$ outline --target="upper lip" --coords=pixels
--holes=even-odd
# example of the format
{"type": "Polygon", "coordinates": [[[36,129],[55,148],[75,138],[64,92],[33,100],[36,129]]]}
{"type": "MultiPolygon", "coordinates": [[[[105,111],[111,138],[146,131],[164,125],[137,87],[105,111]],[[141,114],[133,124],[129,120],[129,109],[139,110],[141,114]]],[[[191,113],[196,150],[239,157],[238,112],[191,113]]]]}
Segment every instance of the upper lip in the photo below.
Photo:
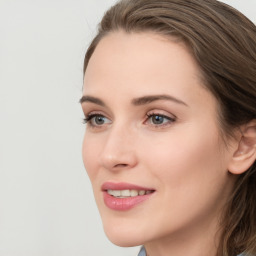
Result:
{"type": "Polygon", "coordinates": [[[116,182],[106,182],[102,184],[101,188],[103,191],[110,190],[143,190],[147,191],[151,190],[151,191],[156,189],[154,189],[150,188],[128,183],[122,182],[114,183],[116,182]]]}

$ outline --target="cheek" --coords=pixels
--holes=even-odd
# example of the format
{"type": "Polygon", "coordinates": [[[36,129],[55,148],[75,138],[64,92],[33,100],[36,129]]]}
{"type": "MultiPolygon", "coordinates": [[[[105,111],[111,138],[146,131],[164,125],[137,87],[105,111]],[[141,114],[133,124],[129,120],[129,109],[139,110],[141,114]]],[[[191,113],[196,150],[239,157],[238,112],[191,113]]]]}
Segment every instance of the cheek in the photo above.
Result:
{"type": "Polygon", "coordinates": [[[98,162],[99,151],[99,147],[96,145],[100,145],[97,142],[93,141],[93,139],[85,134],[83,142],[82,152],[83,162],[88,175],[92,183],[94,181],[96,176],[97,176],[97,170],[96,166],[98,162]]]}
{"type": "MultiPolygon", "coordinates": [[[[147,153],[145,153],[144,158],[147,159],[147,167],[160,182],[166,183],[170,183],[172,188],[184,186],[188,187],[190,185],[200,183],[207,181],[209,182],[213,179],[218,178],[225,168],[222,159],[225,156],[220,154],[220,148],[217,130],[213,128],[209,129],[205,133],[205,129],[202,130],[197,127],[197,129],[190,128],[183,130],[176,130],[167,134],[161,139],[154,143],[154,136],[151,140],[151,146],[147,144],[147,153]]],[[[145,142],[141,145],[145,145],[145,142]]]]}
{"type": "Polygon", "coordinates": [[[171,227],[177,229],[182,227],[186,224],[199,223],[201,219],[213,218],[214,214],[218,213],[226,199],[225,195],[228,195],[229,191],[227,171],[225,169],[225,155],[220,153],[220,146],[218,142],[218,134],[214,129],[210,130],[206,133],[201,133],[200,130],[190,130],[188,128],[186,133],[181,133],[175,132],[165,135],[165,139],[161,139],[154,143],[154,136],[151,140],[152,146],[146,144],[142,144],[148,151],[140,158],[145,160],[145,166],[156,185],[159,196],[158,207],[159,210],[156,218],[160,220],[171,220],[165,223],[167,233],[171,227]]]}

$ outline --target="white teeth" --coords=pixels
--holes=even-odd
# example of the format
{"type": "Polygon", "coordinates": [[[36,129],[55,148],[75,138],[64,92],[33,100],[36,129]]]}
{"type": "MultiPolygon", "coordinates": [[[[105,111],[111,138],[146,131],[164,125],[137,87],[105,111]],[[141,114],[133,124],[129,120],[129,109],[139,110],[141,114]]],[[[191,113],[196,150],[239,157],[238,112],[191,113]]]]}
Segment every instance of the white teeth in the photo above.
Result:
{"type": "Polygon", "coordinates": [[[145,195],[146,191],[144,190],[140,190],[139,193],[139,195],[145,195]]]}
{"type": "Polygon", "coordinates": [[[121,190],[121,196],[123,197],[127,197],[131,196],[130,193],[130,191],[128,190],[121,190]]]}
{"type": "Polygon", "coordinates": [[[121,195],[121,191],[119,190],[112,190],[112,193],[111,194],[116,197],[120,197],[121,195]]]}
{"type": "Polygon", "coordinates": [[[140,196],[147,194],[153,193],[151,192],[153,191],[137,190],[107,190],[107,193],[115,197],[123,198],[128,197],[134,197],[139,195],[140,196]]]}
{"type": "Polygon", "coordinates": [[[131,190],[130,194],[132,197],[137,196],[138,196],[138,191],[136,190],[131,190]]]}

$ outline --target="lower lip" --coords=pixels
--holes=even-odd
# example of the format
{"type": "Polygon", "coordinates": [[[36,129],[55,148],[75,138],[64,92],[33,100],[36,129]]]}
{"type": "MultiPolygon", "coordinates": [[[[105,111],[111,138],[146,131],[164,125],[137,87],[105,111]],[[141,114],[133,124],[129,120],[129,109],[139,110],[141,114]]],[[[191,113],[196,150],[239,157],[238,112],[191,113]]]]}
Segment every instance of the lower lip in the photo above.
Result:
{"type": "Polygon", "coordinates": [[[147,194],[147,195],[131,197],[123,198],[117,198],[108,194],[105,190],[103,193],[104,198],[104,202],[107,207],[113,210],[121,211],[125,211],[131,209],[149,198],[153,193],[147,194]]]}

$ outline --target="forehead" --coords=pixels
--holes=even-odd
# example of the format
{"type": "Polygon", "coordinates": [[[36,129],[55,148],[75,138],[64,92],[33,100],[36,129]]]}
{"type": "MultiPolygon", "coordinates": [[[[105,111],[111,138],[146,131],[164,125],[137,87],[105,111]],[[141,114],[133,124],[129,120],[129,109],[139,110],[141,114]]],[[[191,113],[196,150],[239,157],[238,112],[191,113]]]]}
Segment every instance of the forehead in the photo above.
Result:
{"type": "Polygon", "coordinates": [[[84,90],[95,89],[100,85],[108,86],[108,82],[114,83],[120,86],[126,83],[130,83],[130,86],[135,85],[138,91],[145,82],[147,85],[148,89],[152,89],[150,84],[165,84],[167,79],[174,81],[178,84],[183,82],[184,78],[189,78],[191,82],[194,81],[201,84],[200,71],[194,59],[186,48],[184,44],[175,42],[169,38],[164,37],[153,33],[132,33],[128,34],[119,30],[104,37],[99,43],[90,59],[85,73],[84,84],[84,90]]]}

